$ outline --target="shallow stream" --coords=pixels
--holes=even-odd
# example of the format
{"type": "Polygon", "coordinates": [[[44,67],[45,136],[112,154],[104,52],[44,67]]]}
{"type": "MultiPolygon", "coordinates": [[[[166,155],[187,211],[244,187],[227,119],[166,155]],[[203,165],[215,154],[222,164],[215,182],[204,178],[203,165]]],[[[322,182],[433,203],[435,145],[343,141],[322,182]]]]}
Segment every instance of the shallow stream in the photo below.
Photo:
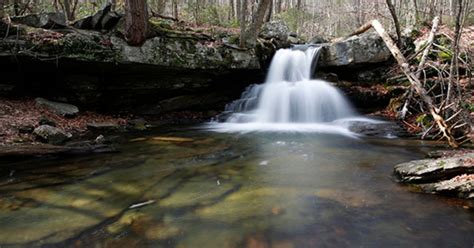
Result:
{"type": "Polygon", "coordinates": [[[474,243],[474,215],[472,202],[413,192],[409,187],[398,184],[392,176],[393,166],[398,163],[422,157],[436,146],[422,141],[396,139],[354,138],[331,134],[301,133],[217,133],[195,128],[183,127],[178,129],[164,129],[153,134],[132,137],[119,147],[121,153],[65,158],[38,159],[0,165],[0,247],[70,246],[77,247],[298,247],[472,247],[474,243]]]}

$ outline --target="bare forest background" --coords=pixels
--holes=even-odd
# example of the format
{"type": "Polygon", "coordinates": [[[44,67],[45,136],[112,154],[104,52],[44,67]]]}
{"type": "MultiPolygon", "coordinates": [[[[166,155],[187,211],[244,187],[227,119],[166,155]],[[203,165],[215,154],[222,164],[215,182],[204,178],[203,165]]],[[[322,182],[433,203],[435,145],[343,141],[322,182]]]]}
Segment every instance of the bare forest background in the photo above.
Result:
{"type": "MultiPolygon", "coordinates": [[[[384,26],[394,31],[395,27],[390,10],[388,6],[392,6],[400,27],[400,32],[409,31],[416,25],[431,22],[434,16],[439,16],[441,24],[455,26],[456,11],[460,2],[455,0],[333,0],[326,1],[305,0],[146,0],[149,15],[167,17],[184,22],[190,25],[203,26],[213,26],[238,29],[243,19],[245,23],[253,22],[261,4],[265,5],[263,16],[263,21],[282,20],[288,24],[291,30],[306,39],[316,36],[328,39],[347,35],[368,21],[375,19],[379,20],[384,26]]],[[[11,16],[42,12],[62,12],[71,21],[93,14],[104,6],[107,2],[111,2],[114,9],[124,13],[128,5],[140,4],[141,0],[4,0],[0,0],[0,8],[7,14],[11,16]]],[[[472,25],[474,21],[473,9],[474,5],[464,1],[465,21],[464,25],[472,25]]]]}

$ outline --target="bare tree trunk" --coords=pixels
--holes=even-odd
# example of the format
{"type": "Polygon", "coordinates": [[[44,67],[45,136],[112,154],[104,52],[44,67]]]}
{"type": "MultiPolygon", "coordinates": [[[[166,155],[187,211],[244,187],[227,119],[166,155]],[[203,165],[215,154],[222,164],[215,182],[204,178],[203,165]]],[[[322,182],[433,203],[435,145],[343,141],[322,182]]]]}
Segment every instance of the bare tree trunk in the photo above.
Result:
{"type": "Polygon", "coordinates": [[[419,79],[420,77],[422,68],[423,68],[432,46],[435,36],[437,32],[439,21],[440,20],[438,16],[436,16],[433,20],[432,28],[427,41],[426,47],[425,47],[421,58],[418,66],[418,70],[416,74],[416,78],[419,79]]]}
{"type": "Polygon", "coordinates": [[[411,33],[414,29],[416,25],[417,20],[416,5],[416,0],[408,0],[408,6],[406,22],[405,33],[411,33]]]}
{"type": "Polygon", "coordinates": [[[72,12],[71,9],[70,1],[68,0],[63,0],[64,7],[66,18],[66,19],[70,21],[74,20],[74,17],[72,12]]]}
{"type": "Polygon", "coordinates": [[[15,15],[20,15],[20,10],[21,0],[13,0],[13,4],[14,12],[15,15]]]}
{"type": "Polygon", "coordinates": [[[247,5],[248,1],[246,0],[238,0],[242,3],[240,4],[242,5],[238,6],[240,10],[240,18],[239,16],[240,22],[240,47],[244,48],[245,46],[246,40],[245,42],[246,36],[246,21],[247,9],[247,5]]]}
{"type": "Polygon", "coordinates": [[[241,0],[236,0],[236,8],[235,6],[236,12],[236,18],[238,21],[240,25],[241,17],[241,9],[242,9],[241,7],[242,3],[241,5],[241,0]]]}
{"type": "Polygon", "coordinates": [[[267,22],[270,22],[272,16],[273,8],[273,0],[270,0],[270,5],[267,10],[265,16],[265,20],[263,21],[267,22]]]}
{"type": "Polygon", "coordinates": [[[114,10],[116,9],[117,5],[117,0],[112,0],[110,1],[111,5],[111,9],[114,10]]]}
{"type": "Polygon", "coordinates": [[[230,9],[228,20],[234,20],[235,18],[235,11],[234,0],[231,0],[229,1],[230,9]]]}
{"type": "Polygon", "coordinates": [[[277,14],[281,13],[282,9],[282,1],[284,0],[276,0],[276,6],[275,11],[277,14]]]}
{"type": "Polygon", "coordinates": [[[386,3],[392,16],[394,23],[397,35],[397,44],[400,48],[401,44],[401,35],[400,26],[397,15],[395,9],[394,5],[393,5],[391,0],[386,0],[386,3]]]}
{"type": "MultiPolygon", "coordinates": [[[[163,12],[165,11],[166,3],[166,1],[164,0],[158,0],[157,5],[157,9],[156,7],[157,14],[161,15],[165,14],[163,12]]],[[[138,0],[140,1],[142,0],[138,0]]]]}
{"type": "Polygon", "coordinates": [[[249,29],[246,33],[245,31],[246,42],[248,42],[251,46],[255,45],[257,38],[259,32],[261,27],[263,24],[266,10],[269,8],[270,4],[270,0],[260,0],[259,5],[258,3],[257,9],[252,19],[252,23],[249,29]]]}
{"type": "Polygon", "coordinates": [[[456,14],[455,32],[455,36],[451,46],[452,55],[450,69],[450,74],[448,87],[446,101],[449,102],[449,101],[452,96],[452,88],[459,85],[459,73],[458,66],[459,46],[459,42],[461,34],[461,18],[463,10],[463,0],[457,0],[458,6],[458,10],[456,14]]]}
{"type": "Polygon", "coordinates": [[[458,144],[452,134],[450,129],[443,118],[439,114],[439,110],[435,107],[433,102],[426,91],[423,87],[421,83],[413,72],[410,71],[409,66],[406,60],[403,55],[379,22],[377,20],[373,20],[371,23],[374,28],[380,35],[395,58],[400,66],[400,67],[422,100],[425,104],[439,129],[443,135],[447,140],[450,146],[457,149],[458,144]]]}
{"type": "Polygon", "coordinates": [[[147,6],[146,1],[126,0],[125,3],[125,8],[126,12],[125,17],[125,37],[128,44],[133,45],[140,45],[146,40],[147,22],[147,6]]]}
{"type": "Polygon", "coordinates": [[[363,23],[363,20],[361,18],[361,0],[356,0],[355,3],[355,7],[354,5],[356,17],[358,27],[359,25],[360,27],[363,23]]]}
{"type": "Polygon", "coordinates": [[[177,20],[179,20],[179,15],[178,4],[178,0],[173,0],[172,4],[173,10],[173,17],[177,20]]]}
{"type": "Polygon", "coordinates": [[[2,19],[5,15],[4,8],[6,0],[0,0],[0,19],[2,19]]]}

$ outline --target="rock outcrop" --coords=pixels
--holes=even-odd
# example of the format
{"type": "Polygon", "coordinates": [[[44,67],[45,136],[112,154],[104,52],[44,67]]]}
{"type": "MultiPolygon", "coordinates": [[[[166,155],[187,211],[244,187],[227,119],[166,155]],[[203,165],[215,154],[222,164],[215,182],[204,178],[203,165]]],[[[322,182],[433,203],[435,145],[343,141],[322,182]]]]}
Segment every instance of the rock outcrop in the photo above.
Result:
{"type": "MultiPolygon", "coordinates": [[[[238,36],[228,31],[203,31],[184,27],[156,18],[150,20],[148,39],[139,47],[129,46],[124,40],[118,15],[116,19],[108,17],[118,14],[105,8],[95,15],[76,23],[81,30],[73,29],[52,30],[32,28],[14,24],[8,28],[17,29],[23,31],[18,33],[6,33],[5,39],[0,40],[0,66],[5,69],[0,87],[0,95],[25,95],[40,96],[56,101],[63,101],[89,109],[119,112],[130,112],[153,115],[171,111],[190,110],[222,110],[225,104],[238,97],[249,84],[262,82],[267,67],[276,49],[286,47],[297,40],[284,23],[278,22],[267,23],[260,33],[260,39],[256,47],[245,49],[238,48],[238,36]],[[112,28],[115,21],[119,23],[112,28]]],[[[326,44],[319,65],[322,67],[343,68],[356,66],[360,64],[375,63],[387,60],[390,56],[383,43],[373,36],[362,35],[332,44],[326,44]]],[[[28,23],[24,20],[17,19],[19,23],[28,23]]]]}
{"type": "Polygon", "coordinates": [[[391,57],[391,53],[384,43],[380,36],[375,33],[365,33],[360,35],[351,37],[344,40],[332,43],[323,44],[324,47],[320,59],[319,65],[323,67],[336,67],[365,66],[368,64],[373,64],[387,62],[391,57]]]}
{"type": "Polygon", "coordinates": [[[470,152],[465,154],[446,158],[431,159],[417,160],[404,163],[395,166],[394,172],[401,182],[415,184],[421,188],[424,192],[454,195],[463,198],[474,199],[474,152],[470,152]]]}

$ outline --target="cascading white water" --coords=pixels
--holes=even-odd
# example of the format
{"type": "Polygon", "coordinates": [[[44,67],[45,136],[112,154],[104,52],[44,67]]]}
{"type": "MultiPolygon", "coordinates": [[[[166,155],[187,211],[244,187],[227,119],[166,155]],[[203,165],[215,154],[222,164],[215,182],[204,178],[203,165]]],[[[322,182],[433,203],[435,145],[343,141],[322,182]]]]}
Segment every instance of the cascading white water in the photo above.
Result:
{"type": "Polygon", "coordinates": [[[229,123],[264,123],[268,124],[275,123],[285,124],[292,123],[324,123],[334,121],[338,119],[354,116],[355,114],[351,106],[337,88],[334,87],[322,80],[312,80],[311,77],[315,61],[319,51],[319,47],[308,47],[305,51],[288,49],[281,49],[277,51],[271,63],[270,69],[265,83],[261,85],[254,85],[247,88],[240,99],[230,104],[226,107],[226,111],[232,113],[225,121],[229,123]]]}
{"type": "Polygon", "coordinates": [[[312,72],[314,72],[319,53],[319,47],[304,46],[291,49],[279,49],[272,60],[265,84],[251,85],[243,93],[241,99],[234,101],[226,106],[226,111],[217,118],[222,122],[212,122],[205,125],[212,130],[219,132],[250,132],[254,131],[287,132],[303,132],[334,133],[354,137],[358,135],[348,130],[351,126],[357,123],[368,123],[375,124],[384,122],[375,120],[359,117],[350,104],[340,92],[326,81],[311,79],[312,72]]]}

